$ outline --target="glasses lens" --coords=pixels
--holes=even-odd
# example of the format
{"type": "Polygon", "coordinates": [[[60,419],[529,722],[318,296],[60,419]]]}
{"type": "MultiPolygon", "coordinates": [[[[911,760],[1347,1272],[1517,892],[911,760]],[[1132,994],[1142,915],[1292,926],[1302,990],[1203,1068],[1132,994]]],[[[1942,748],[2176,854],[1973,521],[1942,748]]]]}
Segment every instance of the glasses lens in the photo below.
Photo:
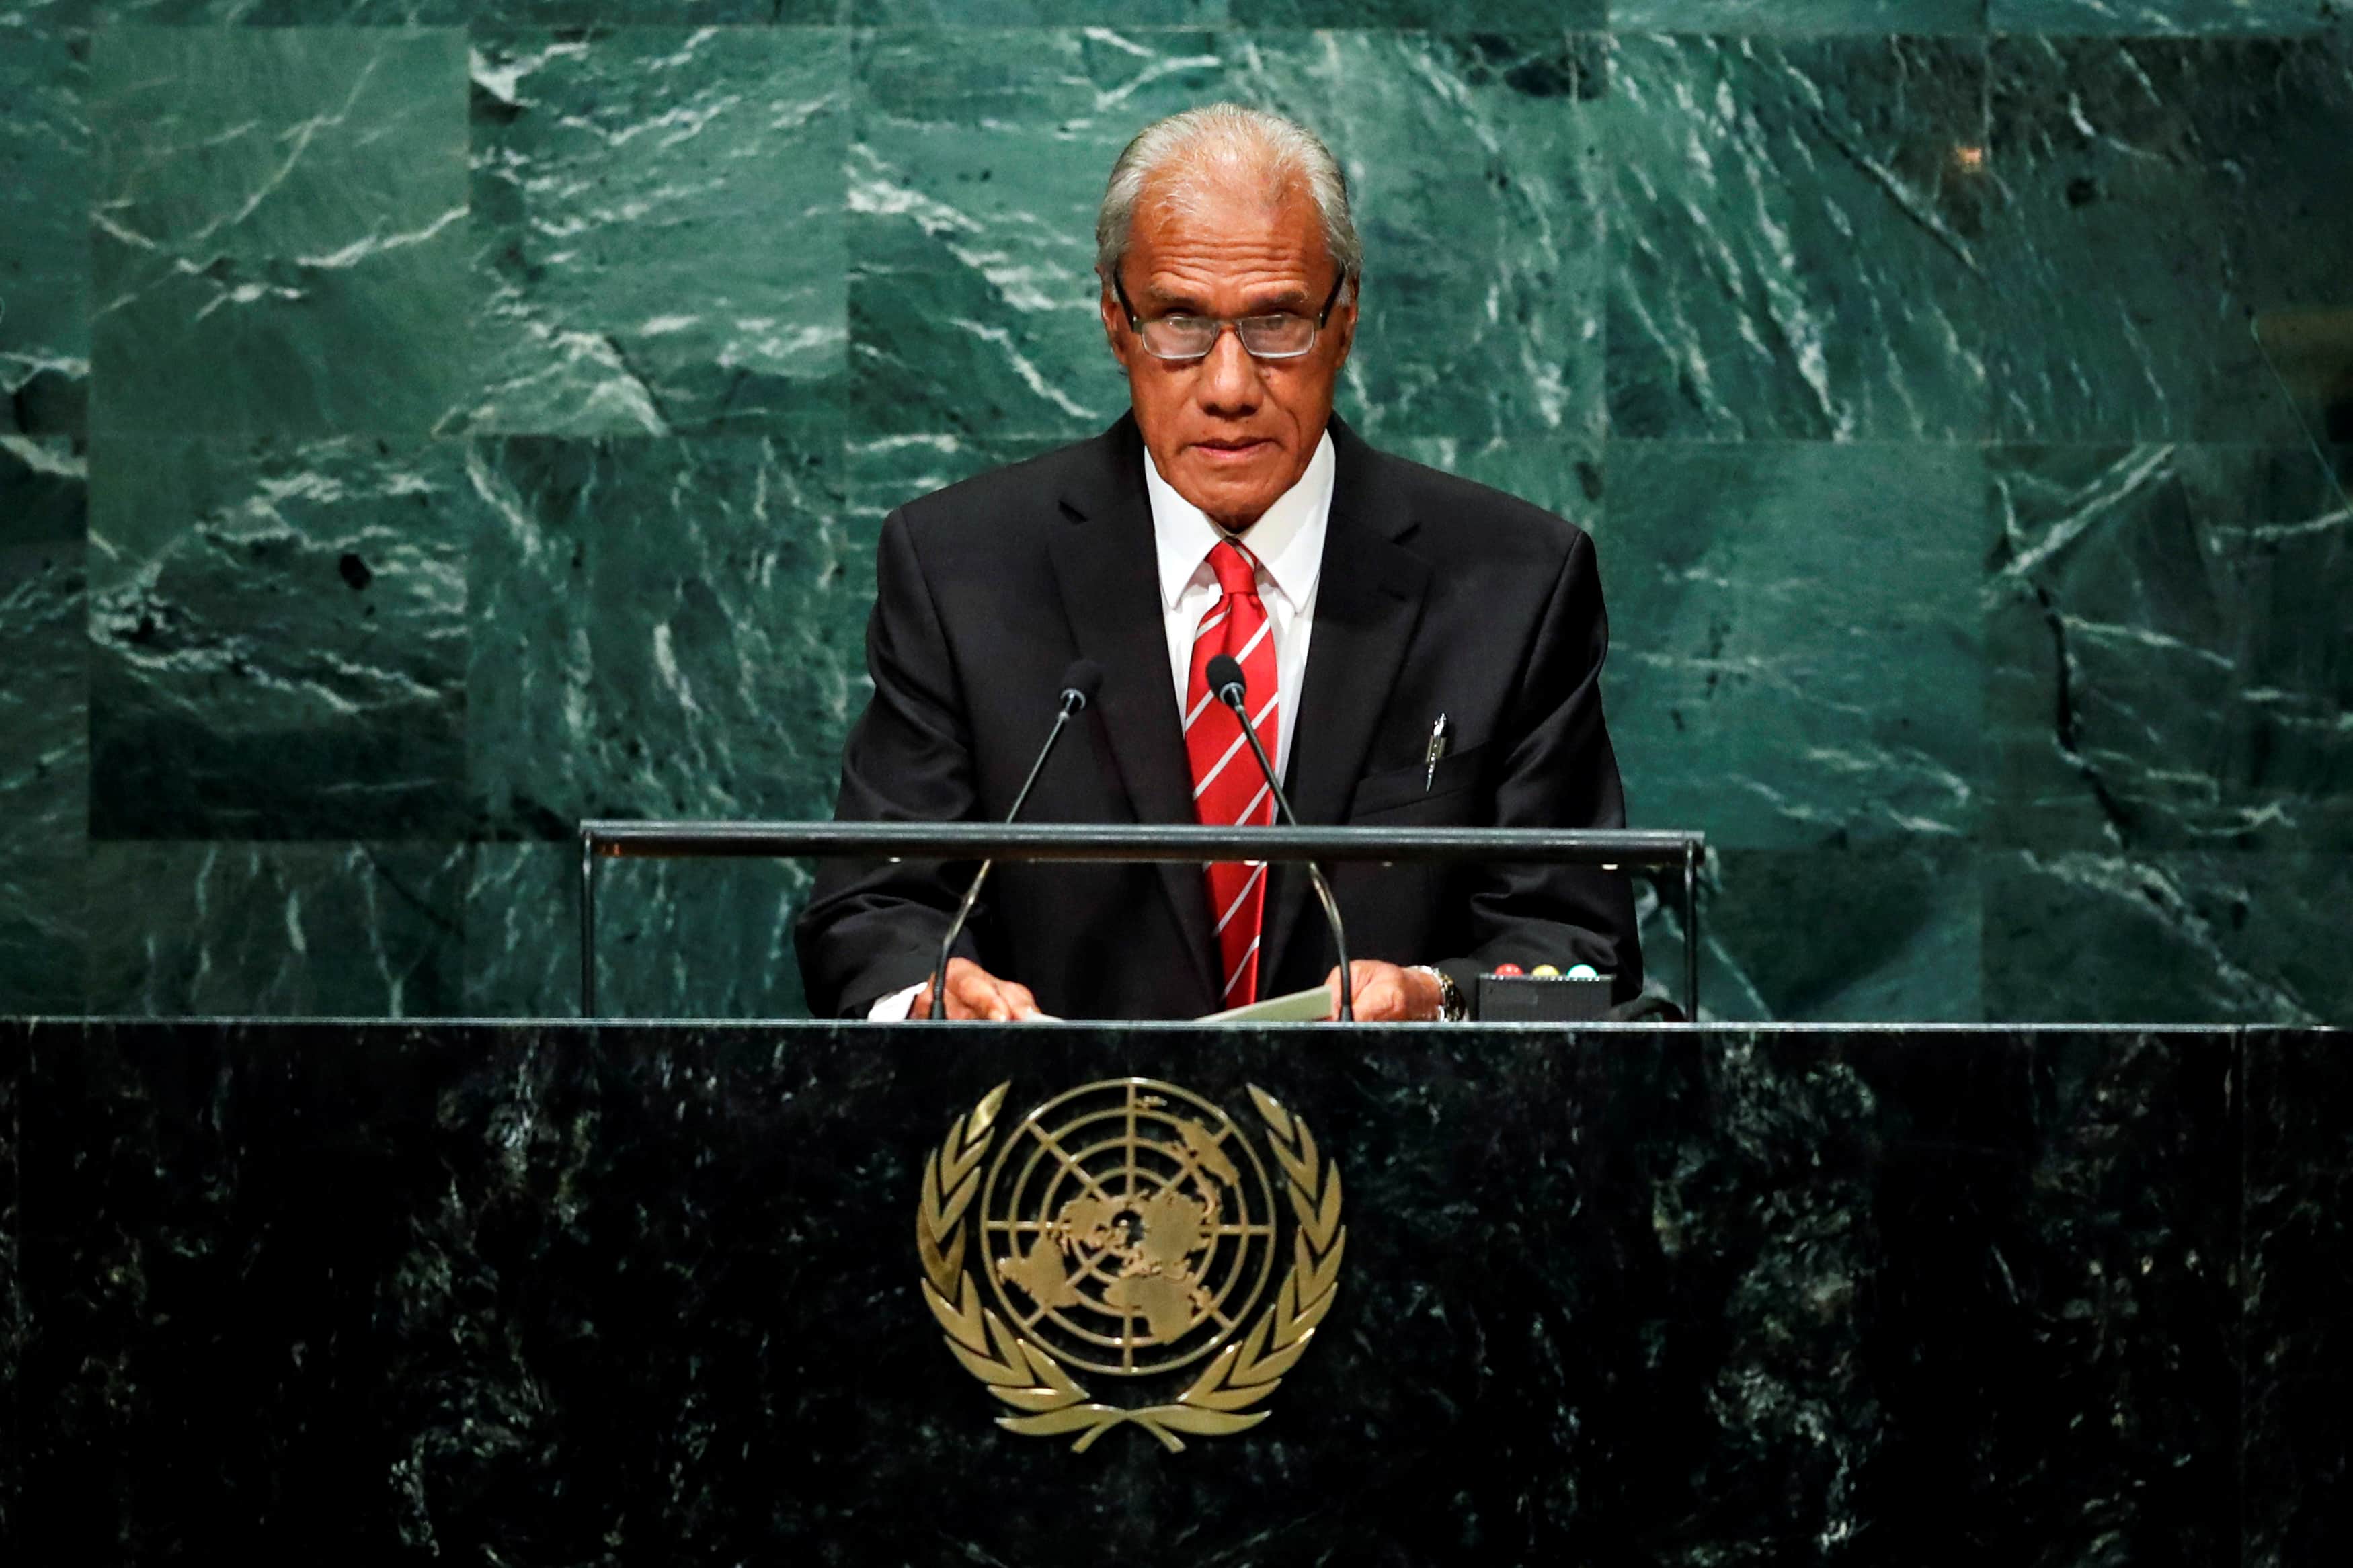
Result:
{"type": "Polygon", "coordinates": [[[1316,337],[1316,324],[1311,318],[1287,314],[1246,318],[1235,323],[1243,344],[1250,353],[1258,357],[1293,357],[1306,353],[1316,337]]]}

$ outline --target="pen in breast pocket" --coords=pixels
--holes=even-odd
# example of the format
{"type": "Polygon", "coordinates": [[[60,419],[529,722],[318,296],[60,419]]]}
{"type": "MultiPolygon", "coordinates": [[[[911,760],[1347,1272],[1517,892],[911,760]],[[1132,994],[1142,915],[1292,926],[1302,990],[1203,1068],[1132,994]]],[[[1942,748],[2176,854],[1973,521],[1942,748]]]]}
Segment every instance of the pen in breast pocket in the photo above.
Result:
{"type": "Polygon", "coordinates": [[[1441,711],[1433,723],[1426,752],[1425,793],[1429,793],[1434,784],[1435,767],[1447,752],[1449,722],[1447,716],[1441,711]]]}

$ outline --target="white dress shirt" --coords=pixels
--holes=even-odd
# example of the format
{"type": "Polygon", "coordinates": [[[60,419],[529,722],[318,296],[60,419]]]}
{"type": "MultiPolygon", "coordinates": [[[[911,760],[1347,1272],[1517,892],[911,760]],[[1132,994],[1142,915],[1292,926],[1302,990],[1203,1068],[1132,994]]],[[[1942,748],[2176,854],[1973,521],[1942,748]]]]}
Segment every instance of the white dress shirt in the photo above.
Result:
{"type": "MultiPolygon", "coordinates": [[[[1336,466],[1329,433],[1325,433],[1300,479],[1273,502],[1255,524],[1237,538],[1258,559],[1257,581],[1275,647],[1280,700],[1275,738],[1268,749],[1279,775],[1288,763],[1303,681],[1336,466]]],[[[1153,520],[1162,603],[1177,712],[1186,712],[1192,649],[1199,624],[1222,597],[1208,553],[1227,535],[1165,481],[1147,453],[1144,470],[1153,520]]],[[[1251,693],[1252,710],[1263,708],[1266,693],[1251,693]]]]}
{"type": "MultiPolygon", "coordinates": [[[[1326,431],[1301,478],[1239,539],[1258,560],[1257,580],[1275,647],[1280,696],[1275,742],[1268,749],[1279,774],[1288,763],[1303,683],[1335,473],[1334,444],[1326,431]]],[[[1193,642],[1200,621],[1221,599],[1209,552],[1227,535],[1164,479],[1147,451],[1144,466],[1155,538],[1158,579],[1176,713],[1186,710],[1193,642]]],[[[908,1018],[920,984],[878,999],[868,1016],[878,1022],[908,1018]]],[[[1252,706],[1263,707],[1263,694],[1252,692],[1252,706]]]]}

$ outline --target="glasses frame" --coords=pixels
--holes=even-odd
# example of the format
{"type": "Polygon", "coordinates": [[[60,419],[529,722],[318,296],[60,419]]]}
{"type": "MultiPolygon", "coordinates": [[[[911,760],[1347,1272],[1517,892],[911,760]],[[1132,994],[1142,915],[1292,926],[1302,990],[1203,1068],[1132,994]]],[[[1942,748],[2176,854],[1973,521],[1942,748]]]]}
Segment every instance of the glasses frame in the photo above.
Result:
{"type": "MultiPolygon", "coordinates": [[[[1146,321],[1141,318],[1124,292],[1124,283],[1116,270],[1111,277],[1114,295],[1137,342],[1146,353],[1169,363],[1197,363],[1208,357],[1229,327],[1240,343],[1254,360],[1284,361],[1303,357],[1313,353],[1349,280],[1344,269],[1319,311],[1313,319],[1313,331],[1307,344],[1294,352],[1280,353],[1261,353],[1250,348],[1241,331],[1243,321],[1271,319],[1271,315],[1239,318],[1198,318],[1213,321],[1219,330],[1201,352],[1194,354],[1167,354],[1152,348],[1143,333],[1146,321]]],[[[1169,319],[1165,316],[1151,319],[1155,321],[1169,319]]],[[[1288,314],[1275,311],[1274,316],[1288,314]]]]}

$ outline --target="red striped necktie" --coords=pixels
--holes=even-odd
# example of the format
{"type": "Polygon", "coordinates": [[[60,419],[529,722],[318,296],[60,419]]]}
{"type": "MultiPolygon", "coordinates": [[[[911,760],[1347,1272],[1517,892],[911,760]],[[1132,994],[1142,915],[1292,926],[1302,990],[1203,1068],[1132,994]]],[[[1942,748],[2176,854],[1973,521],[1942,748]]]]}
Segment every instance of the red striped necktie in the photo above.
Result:
{"type": "MultiPolygon", "coordinates": [[[[1254,556],[1235,541],[1224,540],[1208,555],[1222,597],[1204,616],[1195,635],[1186,698],[1185,728],[1198,821],[1207,826],[1271,825],[1275,812],[1270,790],[1248,748],[1237,718],[1208,689],[1207,665],[1219,654],[1234,657],[1243,672],[1253,724],[1278,769],[1279,692],[1276,653],[1268,616],[1256,586],[1254,556]]],[[[1212,863],[1206,872],[1222,970],[1224,1008],[1255,1001],[1265,883],[1264,863],[1212,863]]]]}

